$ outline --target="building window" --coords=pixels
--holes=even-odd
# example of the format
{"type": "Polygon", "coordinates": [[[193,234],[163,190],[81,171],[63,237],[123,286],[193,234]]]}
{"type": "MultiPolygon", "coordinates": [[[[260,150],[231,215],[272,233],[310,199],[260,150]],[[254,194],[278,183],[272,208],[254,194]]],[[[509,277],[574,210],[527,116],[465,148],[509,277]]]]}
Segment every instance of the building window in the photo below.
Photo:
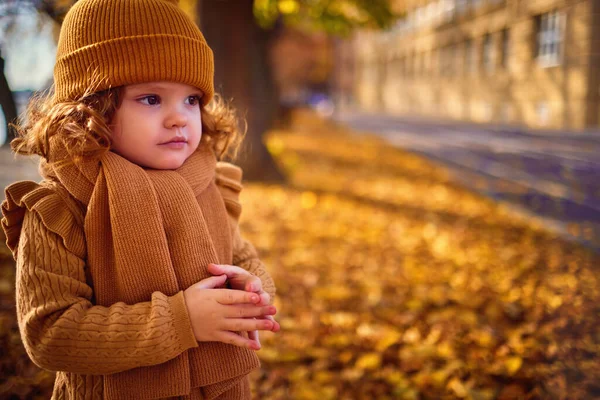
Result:
{"type": "Polygon", "coordinates": [[[428,75],[432,75],[433,73],[433,51],[431,50],[429,51],[427,51],[426,62],[426,71],[428,75]]]}
{"type": "Polygon", "coordinates": [[[427,12],[428,18],[427,16],[428,22],[429,24],[436,22],[436,4],[432,2],[433,3],[428,4],[427,8],[427,12]]]}
{"type": "Polygon", "coordinates": [[[444,21],[448,21],[452,20],[455,14],[455,0],[444,0],[444,7],[443,5],[444,11],[444,21]]]}
{"type": "Polygon", "coordinates": [[[435,6],[436,10],[436,21],[439,23],[443,21],[445,17],[445,14],[446,0],[438,0],[435,6]]]}
{"type": "Polygon", "coordinates": [[[424,12],[424,8],[422,7],[418,7],[415,12],[415,18],[417,27],[419,27],[422,25],[423,25],[425,19],[424,12]]]}
{"type": "Polygon", "coordinates": [[[482,118],[483,120],[488,122],[492,120],[493,118],[493,107],[491,103],[487,102],[483,102],[482,105],[482,118]]]}
{"type": "Polygon", "coordinates": [[[503,123],[507,123],[511,122],[512,118],[512,105],[509,103],[504,103],[502,107],[500,118],[500,119],[503,123]]]}
{"type": "Polygon", "coordinates": [[[450,76],[454,75],[454,50],[452,45],[446,45],[440,49],[440,55],[441,59],[440,66],[441,75],[446,76],[450,76]]]}
{"type": "Polygon", "coordinates": [[[485,34],[483,42],[483,51],[482,58],[484,70],[488,72],[492,72],[494,68],[493,49],[493,43],[492,38],[490,34],[485,34]]]}
{"type": "Polygon", "coordinates": [[[468,39],[465,43],[465,70],[467,74],[473,74],[476,70],[476,48],[472,40],[468,39]]]}
{"type": "Polygon", "coordinates": [[[540,102],[536,104],[536,112],[538,119],[538,124],[542,126],[546,126],[548,124],[550,117],[550,110],[547,103],[543,101],[540,102]]]}
{"type": "Polygon", "coordinates": [[[470,0],[470,3],[473,8],[477,8],[482,5],[482,1],[480,0],[470,0]]]}
{"type": "Polygon", "coordinates": [[[465,12],[466,12],[468,5],[468,1],[466,0],[455,0],[455,5],[456,13],[458,14],[462,14],[465,12]]]}
{"type": "Polygon", "coordinates": [[[501,57],[501,61],[503,68],[507,68],[509,64],[510,52],[510,32],[508,29],[504,29],[501,34],[502,38],[501,57]]]}
{"type": "Polygon", "coordinates": [[[413,64],[414,62],[413,69],[413,74],[414,76],[418,76],[421,72],[420,61],[421,61],[420,54],[415,52],[413,56],[413,64]]]}
{"type": "Polygon", "coordinates": [[[439,62],[438,61],[439,75],[441,76],[445,76],[449,73],[448,72],[446,64],[447,56],[446,48],[444,47],[440,47],[438,52],[439,62]]]}
{"type": "Polygon", "coordinates": [[[547,67],[559,65],[561,60],[563,33],[564,28],[562,21],[562,14],[557,11],[536,16],[537,40],[537,55],[538,61],[542,66],[547,67]]]}

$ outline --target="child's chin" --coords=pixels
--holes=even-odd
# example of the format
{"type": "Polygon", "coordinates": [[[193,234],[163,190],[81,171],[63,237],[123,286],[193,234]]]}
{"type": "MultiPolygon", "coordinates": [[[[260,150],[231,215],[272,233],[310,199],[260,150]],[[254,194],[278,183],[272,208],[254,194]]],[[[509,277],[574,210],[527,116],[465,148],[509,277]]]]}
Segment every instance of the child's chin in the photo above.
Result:
{"type": "Polygon", "coordinates": [[[177,169],[182,166],[185,160],[156,160],[151,163],[149,163],[145,167],[158,170],[173,170],[177,169]]]}

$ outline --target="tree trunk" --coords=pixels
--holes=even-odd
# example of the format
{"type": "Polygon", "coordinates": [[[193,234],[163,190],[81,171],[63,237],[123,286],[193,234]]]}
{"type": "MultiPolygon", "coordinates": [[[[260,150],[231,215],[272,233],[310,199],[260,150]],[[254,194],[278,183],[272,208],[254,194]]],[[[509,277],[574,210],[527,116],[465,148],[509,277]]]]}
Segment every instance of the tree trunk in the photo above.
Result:
{"type": "Polygon", "coordinates": [[[4,73],[4,60],[0,55],[0,105],[4,114],[6,125],[7,140],[4,144],[6,147],[15,136],[15,132],[13,128],[9,126],[9,123],[15,122],[17,115],[16,107],[13,96],[5,76],[4,73]]]}
{"type": "Polygon", "coordinates": [[[253,12],[253,0],[207,0],[198,2],[201,29],[215,56],[215,90],[228,100],[232,99],[239,116],[247,121],[248,127],[247,135],[239,157],[236,161],[244,170],[244,180],[280,181],[284,179],[262,140],[263,133],[271,127],[277,113],[278,98],[268,58],[269,47],[273,32],[262,30],[255,22],[253,12]]]}

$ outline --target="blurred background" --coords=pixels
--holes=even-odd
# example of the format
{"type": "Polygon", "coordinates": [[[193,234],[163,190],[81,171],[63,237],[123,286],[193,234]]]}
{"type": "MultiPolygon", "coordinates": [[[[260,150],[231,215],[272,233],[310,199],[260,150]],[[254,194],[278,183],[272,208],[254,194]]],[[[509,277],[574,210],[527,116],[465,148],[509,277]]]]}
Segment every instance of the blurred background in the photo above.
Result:
{"type": "MultiPolygon", "coordinates": [[[[600,234],[600,0],[179,0],[180,7],[198,23],[215,55],[215,86],[236,108],[249,127],[245,146],[238,160],[245,175],[243,232],[259,249],[278,285],[278,307],[284,332],[265,337],[260,355],[264,365],[253,377],[253,391],[258,399],[427,399],[450,398],[487,399],[600,399],[599,265],[600,234]]],[[[50,87],[60,24],[74,0],[0,0],[0,187],[21,179],[39,180],[36,159],[14,158],[8,145],[15,132],[7,124],[22,114],[31,95],[50,87]]],[[[6,248],[0,246],[0,398],[47,398],[54,376],[31,365],[21,345],[14,310],[14,263],[6,248]]]]}

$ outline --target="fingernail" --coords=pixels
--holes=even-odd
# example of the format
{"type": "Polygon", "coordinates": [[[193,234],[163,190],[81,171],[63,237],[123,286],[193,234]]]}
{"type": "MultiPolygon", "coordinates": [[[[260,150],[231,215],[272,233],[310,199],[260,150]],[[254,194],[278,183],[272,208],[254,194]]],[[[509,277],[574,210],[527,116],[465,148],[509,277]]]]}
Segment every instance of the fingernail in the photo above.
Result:
{"type": "Polygon", "coordinates": [[[265,321],[262,325],[262,328],[265,330],[269,330],[273,328],[272,324],[273,323],[269,321],[265,321]]]}

